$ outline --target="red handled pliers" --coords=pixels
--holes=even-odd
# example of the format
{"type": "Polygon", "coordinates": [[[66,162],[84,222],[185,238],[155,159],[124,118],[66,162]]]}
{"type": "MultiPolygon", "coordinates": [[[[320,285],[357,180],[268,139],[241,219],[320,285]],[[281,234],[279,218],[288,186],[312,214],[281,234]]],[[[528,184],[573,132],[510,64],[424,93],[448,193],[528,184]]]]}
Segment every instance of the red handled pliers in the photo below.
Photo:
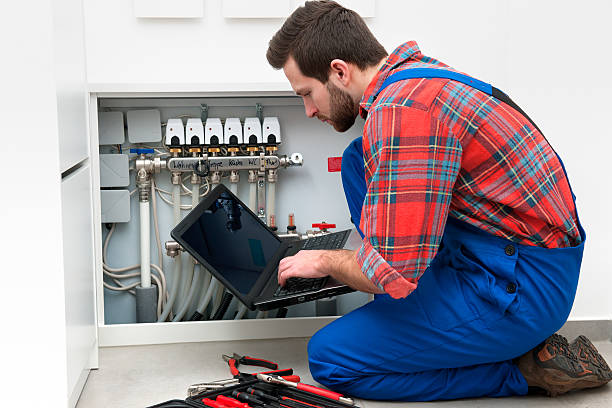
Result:
{"type": "Polygon", "coordinates": [[[299,381],[299,376],[294,376],[291,368],[278,370],[278,364],[270,361],[252,357],[242,356],[234,352],[232,356],[222,355],[222,358],[228,363],[232,376],[237,379],[245,379],[257,374],[259,373],[243,373],[237,368],[241,365],[247,365],[267,368],[272,371],[258,372],[262,374],[272,374],[280,376],[289,381],[299,381]]]}

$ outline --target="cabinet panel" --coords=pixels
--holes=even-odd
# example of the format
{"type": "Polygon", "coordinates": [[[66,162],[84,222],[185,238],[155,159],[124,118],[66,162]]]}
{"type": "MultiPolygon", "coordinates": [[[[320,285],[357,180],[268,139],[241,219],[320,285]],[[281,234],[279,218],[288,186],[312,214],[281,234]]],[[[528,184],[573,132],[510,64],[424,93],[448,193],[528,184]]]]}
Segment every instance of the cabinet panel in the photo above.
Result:
{"type": "Polygon", "coordinates": [[[68,384],[68,395],[72,394],[82,372],[89,369],[89,359],[96,340],[93,256],[92,203],[90,166],[86,165],[62,180],[62,213],[63,235],[66,335],[68,384]]]}
{"type": "Polygon", "coordinates": [[[83,6],[80,0],[63,0],[54,2],[53,18],[54,30],[54,57],[57,98],[58,130],[60,143],[60,171],[63,172],[87,158],[89,150],[87,126],[87,112],[86,101],[87,93],[83,17],[83,6]]]}

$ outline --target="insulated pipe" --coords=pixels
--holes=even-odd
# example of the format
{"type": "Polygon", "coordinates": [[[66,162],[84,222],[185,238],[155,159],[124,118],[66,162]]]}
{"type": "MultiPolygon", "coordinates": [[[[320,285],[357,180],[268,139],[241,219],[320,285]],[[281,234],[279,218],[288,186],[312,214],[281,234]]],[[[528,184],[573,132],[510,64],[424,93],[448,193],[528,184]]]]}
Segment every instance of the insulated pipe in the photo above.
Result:
{"type": "MultiPolygon", "coordinates": [[[[167,318],[177,297],[181,280],[181,275],[182,263],[180,253],[174,258],[174,266],[173,283],[169,299],[162,313],[158,319],[158,322],[164,322],[167,318]]],[[[180,199],[180,182],[177,184],[173,184],[172,196],[173,200],[174,216],[174,225],[177,225],[180,221],[181,202],[180,199]]],[[[180,179],[180,172],[178,176],[180,179]]]]}
{"type": "Polygon", "coordinates": [[[230,190],[233,194],[237,196],[238,194],[238,184],[236,183],[231,183],[230,186],[230,190]]]}
{"type": "Polygon", "coordinates": [[[150,251],[150,212],[149,201],[139,201],[140,209],[140,244],[141,266],[141,288],[147,288],[151,287],[150,251]]]}

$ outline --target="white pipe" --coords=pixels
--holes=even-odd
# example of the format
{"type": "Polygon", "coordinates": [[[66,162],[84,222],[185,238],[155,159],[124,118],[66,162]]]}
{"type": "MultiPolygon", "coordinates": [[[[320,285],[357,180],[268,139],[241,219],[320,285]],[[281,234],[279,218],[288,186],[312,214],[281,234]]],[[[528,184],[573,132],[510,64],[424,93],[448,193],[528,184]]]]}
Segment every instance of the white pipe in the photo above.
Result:
{"type": "Polygon", "coordinates": [[[238,320],[242,318],[246,312],[247,310],[247,309],[246,305],[242,304],[240,304],[236,315],[234,318],[234,320],[238,320]]]}
{"type": "MultiPolygon", "coordinates": [[[[193,298],[193,295],[191,290],[194,278],[196,261],[190,256],[191,261],[189,266],[182,277],[183,277],[183,281],[181,295],[182,302],[178,308],[180,310],[187,309],[193,298]]],[[[193,183],[191,192],[192,196],[192,210],[199,202],[199,183],[193,183]]]]}
{"type": "Polygon", "coordinates": [[[211,317],[213,316],[215,312],[219,307],[220,306],[225,289],[223,285],[219,283],[216,293],[214,295],[213,305],[211,313],[211,317]]]}
{"type": "Polygon", "coordinates": [[[212,296],[213,292],[215,292],[219,284],[218,280],[214,277],[212,277],[211,280],[210,284],[207,291],[205,295],[198,306],[197,311],[199,313],[204,316],[204,312],[209,303],[212,296]]]}
{"type": "Polygon", "coordinates": [[[230,186],[230,190],[233,194],[237,196],[238,194],[238,183],[231,183],[230,186]]]}
{"type": "Polygon", "coordinates": [[[150,251],[150,209],[148,201],[140,201],[140,244],[141,266],[141,287],[146,288],[151,287],[150,251]]]}
{"type": "Polygon", "coordinates": [[[194,274],[193,281],[186,299],[181,306],[175,317],[174,317],[172,321],[175,322],[179,321],[183,318],[187,311],[195,294],[196,289],[200,286],[201,271],[197,263],[194,267],[194,274]]]}
{"type": "MultiPolygon", "coordinates": [[[[275,216],[275,200],[276,186],[276,182],[268,182],[268,189],[266,199],[266,206],[267,204],[266,212],[268,220],[268,226],[271,226],[271,221],[275,216]]],[[[276,219],[274,223],[276,227],[276,219]]]]}
{"type": "Polygon", "coordinates": [[[250,182],[249,185],[249,209],[255,213],[257,213],[257,187],[256,182],[250,182]]]}
{"type": "Polygon", "coordinates": [[[174,224],[175,226],[180,222],[181,218],[181,201],[180,194],[181,188],[180,184],[174,184],[173,187],[172,194],[174,214],[174,224]]]}
{"type": "MultiPolygon", "coordinates": [[[[164,322],[167,318],[177,297],[181,280],[181,273],[182,265],[181,256],[177,255],[174,259],[174,272],[172,282],[172,287],[169,299],[162,313],[158,319],[158,322],[164,322]]],[[[174,184],[172,194],[174,210],[174,225],[178,224],[180,220],[181,203],[180,198],[180,184],[174,184]]]]}

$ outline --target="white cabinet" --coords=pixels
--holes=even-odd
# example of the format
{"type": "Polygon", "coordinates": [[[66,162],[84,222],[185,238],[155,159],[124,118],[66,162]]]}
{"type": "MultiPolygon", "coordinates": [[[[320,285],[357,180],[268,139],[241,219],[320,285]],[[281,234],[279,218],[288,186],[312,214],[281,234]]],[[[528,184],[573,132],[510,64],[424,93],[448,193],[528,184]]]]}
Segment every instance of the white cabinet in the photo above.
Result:
{"type": "Polygon", "coordinates": [[[67,370],[68,397],[71,406],[75,404],[81,391],[90,368],[90,361],[93,355],[97,353],[95,311],[94,303],[95,295],[94,287],[93,252],[92,196],[91,191],[91,174],[89,165],[85,165],[63,179],[61,184],[64,267],[67,370]]]}
{"type": "Polygon", "coordinates": [[[54,70],[57,92],[57,105],[60,157],[60,171],[64,172],[88,157],[89,153],[88,137],[86,132],[87,126],[87,91],[83,18],[83,5],[81,0],[58,0],[53,3],[53,33],[54,70]]]}

